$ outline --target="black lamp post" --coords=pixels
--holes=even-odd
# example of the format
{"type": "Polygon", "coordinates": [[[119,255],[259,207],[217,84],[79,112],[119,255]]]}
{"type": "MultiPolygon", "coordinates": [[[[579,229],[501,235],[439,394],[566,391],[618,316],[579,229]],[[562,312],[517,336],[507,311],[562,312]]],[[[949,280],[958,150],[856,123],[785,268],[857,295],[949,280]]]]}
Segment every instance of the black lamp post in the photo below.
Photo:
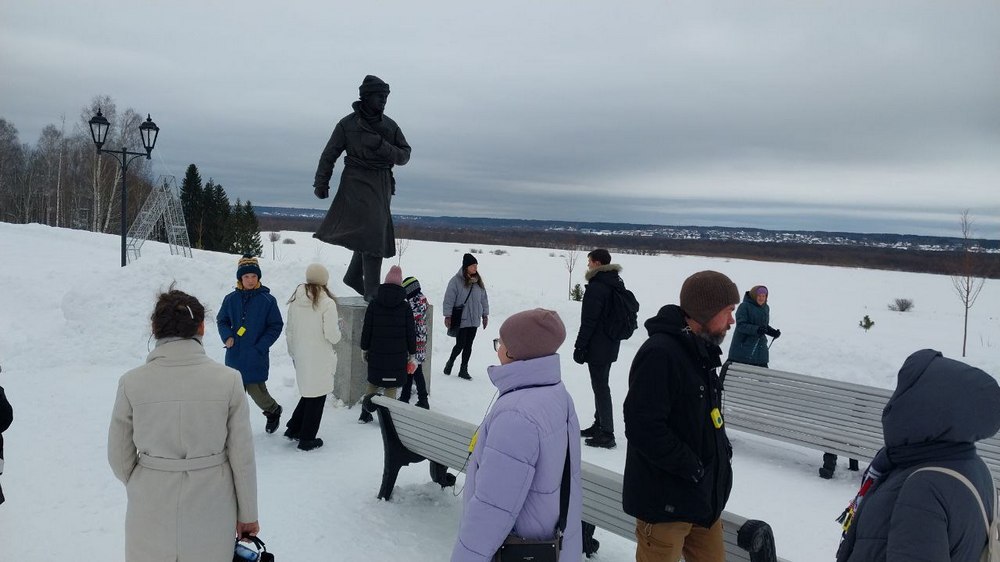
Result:
{"type": "Polygon", "coordinates": [[[151,154],[156,142],[159,129],[147,113],[147,119],[139,127],[143,146],[146,152],[142,153],[128,151],[124,146],[119,150],[106,150],[102,148],[105,142],[110,125],[99,109],[96,115],[89,121],[92,137],[97,148],[98,154],[104,153],[113,155],[120,164],[121,170],[121,266],[124,267],[127,263],[126,248],[126,235],[127,229],[126,220],[127,200],[126,177],[128,164],[136,158],[144,156],[147,160],[151,158],[151,154]]]}

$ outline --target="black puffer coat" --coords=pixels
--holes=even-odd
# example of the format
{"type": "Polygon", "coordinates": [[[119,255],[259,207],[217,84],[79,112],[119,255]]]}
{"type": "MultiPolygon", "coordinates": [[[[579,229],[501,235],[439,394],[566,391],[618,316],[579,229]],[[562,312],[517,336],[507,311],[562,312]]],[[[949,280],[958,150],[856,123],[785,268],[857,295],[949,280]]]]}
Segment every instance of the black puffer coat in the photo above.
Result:
{"type": "Polygon", "coordinates": [[[364,321],[360,346],[368,355],[368,382],[376,386],[389,388],[402,386],[407,377],[406,366],[409,355],[416,353],[416,327],[411,307],[405,299],[405,290],[401,286],[393,284],[381,284],[378,289],[375,299],[368,305],[364,321]]]}
{"type": "Polygon", "coordinates": [[[731,446],[724,427],[715,428],[711,418],[712,408],[721,408],[721,385],[716,370],[720,365],[721,348],[706,342],[688,330],[683,311],[676,305],[661,307],[657,315],[644,323],[650,336],[636,354],[629,375],[629,389],[623,408],[628,443],[623,485],[623,508],[626,513],[650,523],[671,522],[687,522],[709,528],[721,515],[732,489],[731,446]]]}
{"type": "Polygon", "coordinates": [[[594,364],[611,364],[619,358],[620,340],[614,340],[605,334],[606,309],[610,304],[616,286],[625,287],[620,277],[621,265],[609,264],[588,271],[586,275],[587,283],[581,308],[581,325],[573,348],[586,350],[585,361],[594,364]]]}
{"type": "Polygon", "coordinates": [[[384,114],[378,121],[370,122],[361,115],[361,101],[353,104],[354,111],[338,122],[321,156],[315,177],[314,187],[328,190],[335,162],[343,152],[347,153],[339,187],[328,212],[314,237],[328,243],[385,258],[395,256],[395,240],[390,208],[391,197],[395,192],[395,182],[392,171],[393,165],[404,165],[409,161],[411,149],[397,124],[384,114]]]}
{"type": "Polygon", "coordinates": [[[897,388],[885,407],[882,418],[886,452],[893,467],[864,498],[837,556],[838,562],[926,561],[977,562],[986,540],[986,531],[979,505],[969,489],[954,477],[936,472],[921,472],[910,477],[919,468],[929,466],[951,468],[968,478],[978,490],[988,513],[992,515],[993,485],[989,469],[976,453],[974,442],[993,436],[1000,428],[1000,388],[994,378],[979,369],[944,357],[937,351],[927,349],[911,354],[899,371],[897,388]]]}

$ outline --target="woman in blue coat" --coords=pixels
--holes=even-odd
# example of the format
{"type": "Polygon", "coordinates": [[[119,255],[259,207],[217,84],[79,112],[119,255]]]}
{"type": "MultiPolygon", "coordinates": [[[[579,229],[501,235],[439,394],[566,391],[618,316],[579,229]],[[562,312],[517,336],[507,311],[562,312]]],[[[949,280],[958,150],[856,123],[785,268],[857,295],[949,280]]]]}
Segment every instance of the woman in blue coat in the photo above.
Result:
{"type": "Polygon", "coordinates": [[[273,433],[279,425],[282,408],[269,393],[266,386],[269,370],[269,350],[279,336],[284,325],[276,299],[271,295],[269,289],[260,283],[261,271],[256,258],[246,255],[238,263],[236,289],[226,296],[217,315],[217,323],[220,336],[226,347],[225,364],[241,373],[245,390],[262,411],[267,419],[265,429],[267,433],[273,433]]]}
{"type": "Polygon", "coordinates": [[[757,285],[746,292],[743,301],[738,308],[735,315],[736,325],[731,343],[728,360],[735,362],[764,367],[768,367],[769,357],[767,337],[778,338],[782,332],[771,327],[769,321],[768,289],[762,285],[757,285]]]}

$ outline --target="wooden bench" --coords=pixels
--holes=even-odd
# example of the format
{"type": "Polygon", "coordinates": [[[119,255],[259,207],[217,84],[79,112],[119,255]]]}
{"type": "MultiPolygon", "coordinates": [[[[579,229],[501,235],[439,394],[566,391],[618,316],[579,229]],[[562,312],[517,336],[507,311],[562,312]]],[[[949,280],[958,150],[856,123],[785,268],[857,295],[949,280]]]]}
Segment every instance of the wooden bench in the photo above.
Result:
{"type": "MultiPolygon", "coordinates": [[[[730,428],[819,450],[869,462],[884,445],[881,420],[882,410],[893,392],[889,390],[731,362],[724,365],[721,374],[724,389],[723,408],[725,422],[730,428]]],[[[996,480],[1000,480],[1000,438],[994,437],[977,443],[980,455],[988,465],[996,480]]]]}
{"type": "MultiPolygon", "coordinates": [[[[431,479],[443,487],[455,484],[455,476],[446,472],[448,468],[463,472],[468,458],[468,446],[477,426],[433,411],[429,411],[378,395],[374,395],[365,399],[365,407],[378,413],[385,452],[383,478],[378,498],[390,500],[400,467],[427,459],[431,464],[431,479]]],[[[581,468],[583,492],[583,521],[634,542],[635,519],[624,513],[621,506],[622,474],[583,461],[581,468]]],[[[770,527],[762,521],[751,520],[725,511],[723,519],[727,561],[782,562],[776,557],[773,535],[770,527]]]]}

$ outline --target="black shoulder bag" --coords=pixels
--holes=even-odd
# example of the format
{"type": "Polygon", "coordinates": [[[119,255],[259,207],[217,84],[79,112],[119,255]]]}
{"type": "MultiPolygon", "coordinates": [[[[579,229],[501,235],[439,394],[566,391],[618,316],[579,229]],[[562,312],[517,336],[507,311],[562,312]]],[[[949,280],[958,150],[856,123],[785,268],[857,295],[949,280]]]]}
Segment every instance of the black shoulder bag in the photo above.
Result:
{"type": "Polygon", "coordinates": [[[512,533],[508,535],[493,558],[491,562],[558,562],[562,545],[562,541],[567,521],[568,507],[570,491],[570,461],[569,444],[567,444],[566,457],[560,490],[560,512],[555,531],[555,538],[546,540],[531,540],[518,537],[512,533]]]}
{"type": "Polygon", "coordinates": [[[451,337],[457,337],[461,324],[462,316],[465,306],[471,295],[473,287],[470,287],[468,295],[461,305],[454,305],[450,315],[451,325],[448,329],[447,335],[451,337]]]}

